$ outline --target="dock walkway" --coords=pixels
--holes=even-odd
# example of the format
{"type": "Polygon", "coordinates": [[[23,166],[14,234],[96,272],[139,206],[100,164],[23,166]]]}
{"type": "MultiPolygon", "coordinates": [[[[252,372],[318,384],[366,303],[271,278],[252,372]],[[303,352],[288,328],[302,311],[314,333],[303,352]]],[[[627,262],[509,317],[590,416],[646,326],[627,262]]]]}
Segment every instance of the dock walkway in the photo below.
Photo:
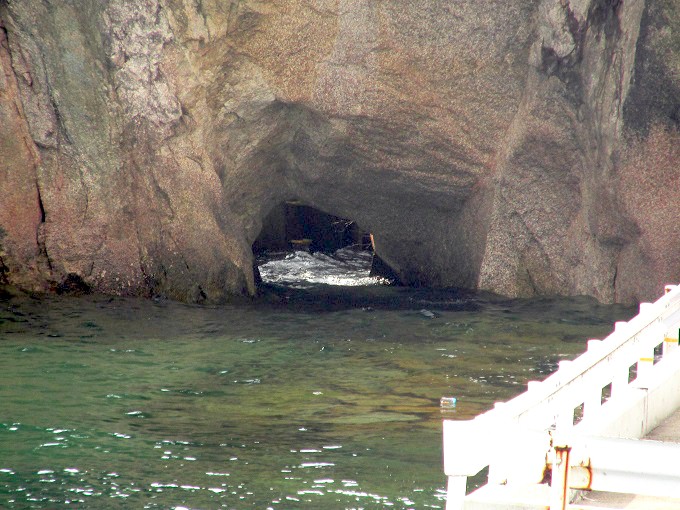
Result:
{"type": "MultiPolygon", "coordinates": [[[[680,443],[680,410],[678,410],[670,416],[648,434],[645,437],[645,439],[680,443]]],[[[680,459],[678,459],[679,463],[680,459]]]]}
{"type": "Polygon", "coordinates": [[[574,360],[561,362],[558,370],[542,382],[530,382],[526,392],[471,420],[461,421],[444,420],[444,469],[448,477],[447,510],[565,510],[614,509],[680,510],[680,286],[666,286],[666,294],[654,303],[641,303],[639,314],[629,321],[616,323],[614,330],[605,340],[589,340],[587,352],[574,360]],[[488,468],[487,484],[466,495],[467,478],[488,468]]]}

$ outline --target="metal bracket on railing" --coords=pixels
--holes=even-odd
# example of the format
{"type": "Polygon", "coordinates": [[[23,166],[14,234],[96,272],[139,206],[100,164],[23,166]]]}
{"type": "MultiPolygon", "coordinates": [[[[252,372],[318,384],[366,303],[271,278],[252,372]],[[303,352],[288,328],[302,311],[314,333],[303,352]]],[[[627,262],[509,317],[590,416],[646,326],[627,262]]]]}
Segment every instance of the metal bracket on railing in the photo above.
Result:
{"type": "Polygon", "coordinates": [[[549,506],[550,510],[567,510],[579,491],[601,491],[676,498],[680,492],[680,466],[677,461],[680,456],[680,444],[656,441],[586,436],[568,434],[554,437],[554,451],[551,465],[552,473],[549,506]]]}

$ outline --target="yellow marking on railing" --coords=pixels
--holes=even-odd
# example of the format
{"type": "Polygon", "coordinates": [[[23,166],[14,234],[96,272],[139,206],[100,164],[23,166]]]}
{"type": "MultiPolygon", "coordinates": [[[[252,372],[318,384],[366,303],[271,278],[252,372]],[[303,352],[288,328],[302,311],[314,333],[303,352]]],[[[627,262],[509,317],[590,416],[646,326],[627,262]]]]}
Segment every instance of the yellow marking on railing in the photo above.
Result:
{"type": "Polygon", "coordinates": [[[642,362],[653,362],[654,360],[654,358],[644,357],[646,358],[640,358],[639,361],[642,362]]]}
{"type": "Polygon", "coordinates": [[[664,337],[664,342],[673,343],[679,343],[678,339],[674,338],[666,337],[665,339],[664,337]]]}

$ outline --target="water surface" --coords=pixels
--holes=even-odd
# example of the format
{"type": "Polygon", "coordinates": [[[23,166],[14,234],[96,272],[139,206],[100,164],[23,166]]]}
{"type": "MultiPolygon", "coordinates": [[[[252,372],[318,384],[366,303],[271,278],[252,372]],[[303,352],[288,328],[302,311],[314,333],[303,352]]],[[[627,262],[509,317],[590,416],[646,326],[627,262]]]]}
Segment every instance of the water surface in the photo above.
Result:
{"type": "Polygon", "coordinates": [[[360,288],[316,284],[303,289],[273,285],[268,296],[252,303],[219,307],[200,307],[175,303],[87,296],[75,298],[5,298],[0,307],[0,508],[265,508],[296,509],[443,508],[445,482],[441,462],[441,395],[458,397],[458,406],[448,417],[465,420],[522,391],[527,380],[544,378],[561,359],[573,358],[584,350],[586,339],[607,335],[615,321],[629,318],[635,311],[623,307],[599,305],[590,298],[515,300],[450,291],[438,292],[373,285],[360,288]]]}

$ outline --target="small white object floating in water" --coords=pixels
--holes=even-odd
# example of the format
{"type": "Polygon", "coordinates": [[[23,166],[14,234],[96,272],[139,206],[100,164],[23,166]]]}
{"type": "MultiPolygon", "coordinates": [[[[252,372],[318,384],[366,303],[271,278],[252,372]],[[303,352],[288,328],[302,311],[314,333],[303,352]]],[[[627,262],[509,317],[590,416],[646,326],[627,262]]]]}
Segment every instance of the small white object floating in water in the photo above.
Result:
{"type": "Polygon", "coordinates": [[[457,399],[454,397],[441,397],[440,402],[440,407],[443,408],[452,408],[456,407],[457,399]]]}

